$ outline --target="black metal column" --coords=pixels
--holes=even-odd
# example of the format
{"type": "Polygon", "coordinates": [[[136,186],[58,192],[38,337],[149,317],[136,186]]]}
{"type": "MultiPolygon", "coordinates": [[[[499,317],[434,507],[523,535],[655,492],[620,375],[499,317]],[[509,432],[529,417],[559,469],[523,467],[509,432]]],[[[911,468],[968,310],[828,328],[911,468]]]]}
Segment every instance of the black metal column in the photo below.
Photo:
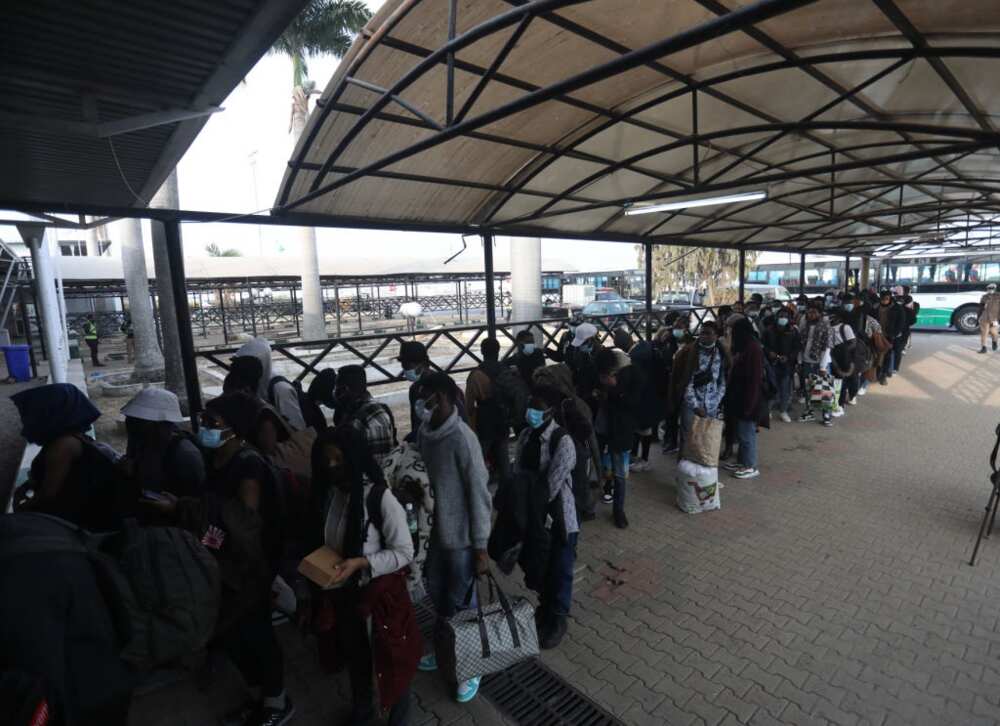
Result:
{"type": "Polygon", "coordinates": [[[806,274],[806,253],[800,253],[799,278],[799,294],[805,294],[806,274]]]}
{"type": "Polygon", "coordinates": [[[488,336],[496,338],[496,311],[494,293],[494,284],[495,280],[494,269],[493,246],[493,234],[489,232],[482,234],[484,249],[485,285],[486,289],[486,307],[488,336]]]}
{"type": "Polygon", "coordinates": [[[229,341],[227,327],[227,322],[225,308],[223,288],[219,288],[218,290],[220,313],[223,335],[224,341],[227,345],[229,341]]]}
{"type": "Polygon", "coordinates": [[[847,292],[850,286],[850,253],[845,256],[845,274],[844,291],[847,292]]]}
{"type": "Polygon", "coordinates": [[[30,327],[30,321],[28,313],[27,295],[23,287],[18,290],[18,300],[20,308],[22,324],[24,328],[25,337],[25,341],[28,347],[29,358],[32,372],[32,378],[38,378],[37,364],[32,341],[32,337],[30,327]]]}
{"type": "Polygon", "coordinates": [[[357,317],[358,330],[360,334],[363,330],[362,313],[361,290],[360,285],[356,285],[356,293],[355,302],[357,317]]]}
{"type": "Polygon", "coordinates": [[[180,343],[182,365],[188,401],[189,413],[193,432],[198,430],[198,414],[202,408],[201,396],[195,357],[189,305],[187,296],[182,243],[180,235],[179,223],[175,220],[167,220],[163,222],[166,236],[167,251],[180,343]]]}
{"type": "Polygon", "coordinates": [[[251,324],[254,337],[258,336],[256,318],[255,302],[254,298],[253,289],[248,280],[247,285],[247,291],[249,295],[249,304],[251,324]]]}
{"type": "Polygon", "coordinates": [[[653,244],[649,242],[644,243],[645,249],[645,296],[646,318],[646,340],[652,340],[652,323],[653,317],[652,313],[653,291],[653,244]]]}
{"type": "Polygon", "coordinates": [[[739,275],[738,298],[739,303],[744,305],[745,277],[745,249],[741,248],[739,251],[739,275]]]}
{"type": "MultiPolygon", "coordinates": [[[[296,292],[295,286],[290,288],[290,297],[293,317],[296,329],[296,335],[299,336],[301,335],[296,292]]],[[[324,311],[324,326],[325,324],[325,310],[324,311]]],[[[324,302],[324,310],[325,308],[325,299],[324,302]]]]}

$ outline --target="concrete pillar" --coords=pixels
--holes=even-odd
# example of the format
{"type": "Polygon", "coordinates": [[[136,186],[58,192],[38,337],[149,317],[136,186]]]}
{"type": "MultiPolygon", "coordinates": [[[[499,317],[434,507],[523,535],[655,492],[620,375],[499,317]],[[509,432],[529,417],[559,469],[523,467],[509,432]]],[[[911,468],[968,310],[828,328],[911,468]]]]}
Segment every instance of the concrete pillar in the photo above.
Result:
{"type": "Polygon", "coordinates": [[[120,220],[122,266],[135,338],[136,358],[133,379],[144,381],[163,380],[164,370],[164,361],[157,343],[152,306],[149,294],[149,282],[144,251],[141,221],[138,217],[120,220]]]}
{"type": "Polygon", "coordinates": [[[303,310],[301,330],[303,340],[318,340],[327,338],[324,319],[322,291],[320,282],[318,253],[314,228],[298,228],[299,242],[299,253],[301,261],[301,297],[303,310]]]}
{"type": "Polygon", "coordinates": [[[54,230],[46,231],[42,225],[18,225],[20,234],[30,249],[34,274],[37,284],[37,312],[41,318],[49,367],[50,379],[53,383],[67,383],[68,344],[65,332],[65,320],[61,317],[56,288],[54,270],[49,252],[49,242],[55,235],[54,230]]]}
{"type": "Polygon", "coordinates": [[[870,265],[871,259],[869,255],[864,255],[861,259],[859,290],[863,291],[868,290],[870,273],[870,265]]]}
{"type": "Polygon", "coordinates": [[[541,291],[541,238],[510,238],[511,292],[511,322],[539,320],[542,316],[541,291]]]}
{"type": "MultiPolygon", "coordinates": [[[[164,223],[154,220],[151,223],[152,243],[160,323],[163,340],[163,353],[165,369],[165,387],[179,397],[183,407],[186,397],[186,393],[183,369],[181,358],[181,347],[167,245],[167,234],[164,223]]],[[[179,209],[179,195],[176,168],[169,176],[151,202],[151,208],[179,209]]]]}

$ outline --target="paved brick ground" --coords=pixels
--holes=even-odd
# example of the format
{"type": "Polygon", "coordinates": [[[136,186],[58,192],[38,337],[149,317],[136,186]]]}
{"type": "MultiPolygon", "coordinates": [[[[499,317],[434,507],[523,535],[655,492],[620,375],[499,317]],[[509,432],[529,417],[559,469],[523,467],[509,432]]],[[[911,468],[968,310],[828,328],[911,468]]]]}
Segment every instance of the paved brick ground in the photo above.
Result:
{"type": "MultiPolygon", "coordinates": [[[[761,478],[743,483],[726,477],[722,511],[698,516],[682,514],[673,504],[673,460],[655,455],[655,470],[635,477],[629,501],[630,530],[614,530],[606,512],[582,533],[573,624],[563,646],[543,661],[627,724],[872,724],[994,724],[1000,721],[999,541],[987,542],[976,569],[966,565],[988,490],[987,461],[1000,406],[1000,355],[977,356],[978,340],[950,335],[917,335],[901,372],[886,389],[877,386],[829,430],[815,424],[776,424],[761,436],[761,478]]],[[[319,675],[306,644],[287,627],[281,633],[289,656],[289,688],[300,707],[300,724],[328,724],[344,710],[345,679],[319,675]]],[[[207,724],[236,693],[231,673],[207,695],[182,682],[137,699],[134,724],[207,724]]],[[[486,702],[457,707],[436,679],[421,675],[416,684],[421,706],[416,723],[503,723],[486,702]]]]}

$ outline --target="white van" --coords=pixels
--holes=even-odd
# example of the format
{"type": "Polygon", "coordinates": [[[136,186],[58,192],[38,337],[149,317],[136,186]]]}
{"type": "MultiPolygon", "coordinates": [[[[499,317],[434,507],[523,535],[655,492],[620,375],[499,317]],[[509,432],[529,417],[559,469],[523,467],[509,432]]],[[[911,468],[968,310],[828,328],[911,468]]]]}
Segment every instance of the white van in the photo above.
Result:
{"type": "MultiPolygon", "coordinates": [[[[747,302],[753,294],[757,293],[763,296],[765,302],[775,301],[786,302],[793,300],[793,296],[784,286],[775,284],[744,283],[744,301],[747,302]]],[[[739,296],[739,288],[734,286],[726,289],[723,294],[726,300],[721,304],[730,304],[738,300],[739,296]]]]}

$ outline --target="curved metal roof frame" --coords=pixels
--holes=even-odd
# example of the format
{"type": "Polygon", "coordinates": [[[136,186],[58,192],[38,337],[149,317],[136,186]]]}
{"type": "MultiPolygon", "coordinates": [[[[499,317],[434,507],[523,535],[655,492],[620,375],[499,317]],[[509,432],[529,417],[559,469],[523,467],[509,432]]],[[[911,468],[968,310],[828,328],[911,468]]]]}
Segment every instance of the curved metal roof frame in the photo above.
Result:
{"type": "Polygon", "coordinates": [[[275,205],[277,214],[330,217],[386,226],[423,225],[463,232],[476,227],[503,234],[835,253],[870,252],[901,238],[920,242],[940,236],[942,225],[953,231],[989,228],[1000,212],[1000,174],[994,171],[1000,135],[993,121],[1000,105],[987,80],[1000,72],[1000,7],[992,0],[907,0],[904,10],[893,0],[763,0],[750,4],[710,0],[389,0],[349,52],[323,95],[291,160],[275,205]],[[766,201],[625,217],[624,209],[637,203],[694,198],[750,189],[769,191],[766,201]]]}

